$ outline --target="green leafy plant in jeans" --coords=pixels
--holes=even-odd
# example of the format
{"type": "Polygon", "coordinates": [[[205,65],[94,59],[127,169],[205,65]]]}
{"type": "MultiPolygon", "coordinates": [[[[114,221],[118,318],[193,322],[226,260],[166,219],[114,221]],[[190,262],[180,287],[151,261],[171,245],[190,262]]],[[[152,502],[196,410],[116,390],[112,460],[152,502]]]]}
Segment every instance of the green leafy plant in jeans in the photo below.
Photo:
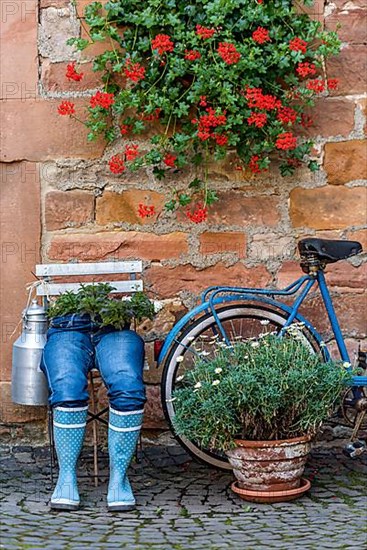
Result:
{"type": "Polygon", "coordinates": [[[133,294],[131,298],[125,299],[110,298],[109,295],[114,287],[107,283],[97,283],[99,284],[88,285],[82,284],[76,293],[69,291],[64,292],[52,303],[47,312],[48,318],[52,318],[74,313],[90,315],[91,319],[102,327],[107,326],[112,326],[119,330],[128,327],[133,319],[139,322],[145,318],[153,319],[154,313],[154,303],[142,292],[137,292],[133,294]]]}

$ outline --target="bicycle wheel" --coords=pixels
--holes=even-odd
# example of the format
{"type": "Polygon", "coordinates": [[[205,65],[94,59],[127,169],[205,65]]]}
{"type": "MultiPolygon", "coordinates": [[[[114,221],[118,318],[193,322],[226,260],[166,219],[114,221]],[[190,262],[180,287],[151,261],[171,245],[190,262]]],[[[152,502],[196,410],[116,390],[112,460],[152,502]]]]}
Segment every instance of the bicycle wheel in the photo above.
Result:
{"type": "MultiPolygon", "coordinates": [[[[223,469],[231,469],[225,454],[203,448],[192,441],[175,433],[173,420],[175,415],[174,403],[172,399],[172,394],[175,389],[180,387],[180,377],[186,372],[194,367],[194,358],[204,354],[209,360],[213,350],[213,344],[209,345],[210,341],[221,336],[216,322],[212,314],[208,313],[199,318],[191,324],[184,328],[177,338],[164,362],[162,377],[162,402],[165,416],[176,439],[195,459],[208,465],[223,469]]],[[[230,341],[242,340],[256,337],[267,331],[278,331],[285,325],[288,316],[286,312],[264,304],[255,303],[244,303],[221,307],[216,311],[230,341]]],[[[299,335],[312,352],[321,352],[319,345],[307,327],[303,326],[299,331],[299,335]]]]}

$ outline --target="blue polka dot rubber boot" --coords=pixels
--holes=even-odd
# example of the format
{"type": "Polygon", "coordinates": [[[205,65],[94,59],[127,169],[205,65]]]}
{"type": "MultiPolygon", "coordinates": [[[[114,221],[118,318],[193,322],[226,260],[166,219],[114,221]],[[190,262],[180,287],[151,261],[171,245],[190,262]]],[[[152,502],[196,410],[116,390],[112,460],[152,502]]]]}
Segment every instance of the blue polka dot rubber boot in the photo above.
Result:
{"type": "Polygon", "coordinates": [[[117,512],[133,510],[136,504],[130,483],[127,476],[127,470],[135,451],[141,428],[143,416],[143,410],[133,411],[117,411],[110,408],[109,418],[108,441],[110,464],[110,476],[107,499],[108,510],[117,512]]]}
{"type": "Polygon", "coordinates": [[[59,469],[59,477],[54,491],[51,498],[50,505],[52,509],[75,510],[79,508],[80,500],[77,485],[77,476],[76,471],[77,461],[81,451],[83,443],[85,431],[88,407],[77,407],[73,408],[61,407],[55,407],[53,411],[53,424],[55,445],[57,454],[59,469]]]}

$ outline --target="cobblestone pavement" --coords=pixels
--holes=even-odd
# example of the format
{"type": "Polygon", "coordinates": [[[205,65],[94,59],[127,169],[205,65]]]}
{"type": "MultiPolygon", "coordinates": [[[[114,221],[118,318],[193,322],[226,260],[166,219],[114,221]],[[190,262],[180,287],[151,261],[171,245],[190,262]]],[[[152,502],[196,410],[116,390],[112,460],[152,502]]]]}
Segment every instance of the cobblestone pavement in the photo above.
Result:
{"type": "MultiPolygon", "coordinates": [[[[230,491],[231,473],[220,472],[192,462],[179,446],[156,447],[152,446],[144,449],[141,462],[132,465],[130,476],[138,502],[137,510],[123,514],[106,512],[106,480],[95,488],[92,479],[81,479],[79,485],[83,506],[78,512],[64,512],[50,511],[48,505],[51,488],[48,465],[48,449],[21,447],[2,449],[0,498],[1,502],[1,549],[40,549],[125,548],[129,550],[207,549],[214,550],[225,548],[245,550],[268,548],[297,549],[329,548],[336,549],[367,548],[366,519],[367,492],[366,488],[367,454],[356,460],[346,459],[337,448],[325,448],[314,450],[306,472],[307,477],[312,480],[312,490],[298,501],[270,505],[245,503],[230,491]]],[[[89,458],[84,452],[81,471],[90,468],[89,458]]],[[[102,458],[102,467],[106,469],[106,458],[102,458]]]]}

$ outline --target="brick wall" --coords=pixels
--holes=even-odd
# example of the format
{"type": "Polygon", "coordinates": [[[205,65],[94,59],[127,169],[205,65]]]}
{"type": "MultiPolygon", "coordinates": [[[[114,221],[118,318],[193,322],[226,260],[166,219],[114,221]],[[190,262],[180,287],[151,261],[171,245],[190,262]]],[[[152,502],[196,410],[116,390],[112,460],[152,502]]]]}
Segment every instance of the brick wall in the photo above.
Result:
{"type": "MultiPolygon", "coordinates": [[[[4,0],[1,5],[2,44],[1,91],[1,215],[2,219],[1,326],[2,331],[0,433],[4,439],[43,440],[45,410],[11,405],[10,393],[12,333],[16,327],[26,300],[25,284],[33,280],[31,272],[36,262],[80,260],[84,261],[133,258],[143,258],[145,286],[166,304],[153,325],[146,323],[141,328],[149,341],[154,333],[166,334],[178,316],[194,303],[194,297],[207,285],[215,283],[254,285],[285,284],[300,273],[295,254],[297,239],[307,236],[360,240],[366,248],[366,149],[365,142],[367,105],[366,92],[366,9],[363,0],[318,0],[311,11],[329,30],[341,23],[342,54],[328,64],[329,75],[340,80],[339,90],[316,105],[315,125],[306,132],[316,138],[316,151],[322,162],[322,170],[314,175],[302,170],[293,177],[281,178],[275,170],[261,179],[236,170],[230,159],[210,167],[210,181],[222,199],[212,210],[207,223],[196,226],[184,220],[142,220],[135,215],[139,201],[162,206],[166,183],[156,181],[147,172],[115,178],[105,167],[112,153],[105,150],[103,142],[88,145],[83,127],[56,114],[60,98],[71,98],[79,107],[99,84],[91,70],[89,55],[101,49],[99,44],[77,56],[65,43],[67,38],[83,32],[73,6],[66,0],[4,0]],[[67,62],[81,55],[85,77],[82,82],[70,84],[64,77],[67,62]]],[[[366,264],[359,258],[348,262],[341,262],[329,269],[328,279],[336,298],[336,306],[352,353],[366,336],[366,264]]],[[[158,385],[160,376],[153,365],[151,343],[146,346],[151,367],[146,373],[149,399],[146,426],[162,427],[158,385]]],[[[328,330],[324,314],[319,312],[317,298],[312,298],[305,308],[321,329],[328,330]]],[[[186,171],[179,180],[183,183],[192,176],[186,171]]],[[[88,2],[77,0],[80,13],[88,2]]]]}

